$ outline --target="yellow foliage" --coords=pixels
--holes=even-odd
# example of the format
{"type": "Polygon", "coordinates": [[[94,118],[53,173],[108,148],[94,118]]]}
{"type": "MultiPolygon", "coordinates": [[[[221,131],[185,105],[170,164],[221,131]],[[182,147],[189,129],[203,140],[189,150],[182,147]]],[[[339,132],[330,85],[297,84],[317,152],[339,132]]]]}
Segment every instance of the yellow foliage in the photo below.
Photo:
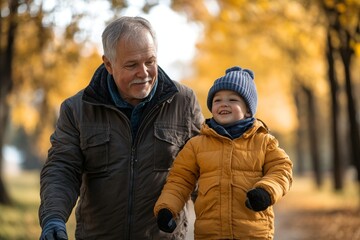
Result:
{"type": "Polygon", "coordinates": [[[360,43],[356,43],[352,42],[353,50],[354,48],[355,54],[356,56],[360,57],[360,43]]]}
{"type": "Polygon", "coordinates": [[[347,8],[346,4],[342,3],[338,3],[336,6],[337,11],[340,13],[345,13],[347,8]]]}
{"type": "Polygon", "coordinates": [[[35,108],[28,106],[23,103],[19,103],[15,108],[12,108],[12,112],[11,112],[13,124],[16,125],[23,126],[26,131],[29,132],[33,132],[35,129],[40,117],[38,112],[35,108]]]}
{"type": "Polygon", "coordinates": [[[46,159],[47,154],[51,144],[50,143],[50,137],[54,130],[54,126],[47,124],[45,124],[42,128],[42,130],[39,135],[38,137],[38,141],[35,143],[37,148],[38,154],[43,158],[41,159],[46,159]]]}
{"type": "Polygon", "coordinates": [[[207,92],[214,80],[223,75],[226,69],[235,65],[253,70],[258,91],[259,99],[258,111],[256,116],[269,123],[269,127],[280,133],[289,133],[294,131],[298,124],[295,104],[293,99],[295,82],[300,81],[303,85],[311,88],[318,97],[325,97],[328,92],[328,85],[325,78],[326,70],[323,58],[325,51],[324,40],[325,34],[324,29],[314,24],[319,13],[317,8],[304,9],[302,5],[295,1],[280,0],[275,2],[266,0],[253,2],[245,1],[219,1],[220,10],[219,15],[214,17],[204,24],[204,36],[198,44],[198,55],[194,58],[195,75],[182,81],[193,88],[199,99],[205,117],[210,117],[211,115],[206,106],[207,92]]]}
{"type": "Polygon", "coordinates": [[[19,43],[20,50],[25,55],[29,55],[27,59],[16,58],[15,71],[16,86],[10,98],[11,110],[11,119],[15,127],[23,127],[28,135],[35,136],[36,142],[32,142],[37,148],[39,155],[45,157],[50,144],[49,137],[54,130],[54,125],[60,105],[63,100],[79,91],[89,83],[92,75],[101,62],[101,57],[95,47],[88,50],[86,56],[80,55],[81,45],[77,45],[72,43],[63,47],[59,41],[54,41],[39,54],[33,54],[29,53],[23,43],[19,43]]]}

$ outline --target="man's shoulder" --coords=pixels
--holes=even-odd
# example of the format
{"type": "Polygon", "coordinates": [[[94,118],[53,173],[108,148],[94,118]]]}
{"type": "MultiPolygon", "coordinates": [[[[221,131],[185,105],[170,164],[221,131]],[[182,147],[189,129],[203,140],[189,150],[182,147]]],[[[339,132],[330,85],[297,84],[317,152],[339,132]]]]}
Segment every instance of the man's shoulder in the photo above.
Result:
{"type": "Polygon", "coordinates": [[[62,107],[64,107],[73,108],[77,106],[78,107],[81,103],[82,105],[82,97],[84,93],[84,89],[82,89],[75,94],[63,100],[62,105],[61,103],[62,107]]]}
{"type": "Polygon", "coordinates": [[[84,89],[82,89],[76,93],[75,94],[71,96],[66,98],[64,101],[65,102],[78,102],[82,100],[82,97],[84,93],[84,89]]]}
{"type": "Polygon", "coordinates": [[[174,80],[170,80],[175,84],[176,87],[181,88],[185,90],[191,90],[191,88],[180,82],[174,80]]]}
{"type": "MultiPolygon", "coordinates": [[[[162,91],[169,92],[179,92],[181,96],[182,95],[194,95],[194,94],[193,90],[189,87],[181,83],[170,78],[163,69],[159,66],[158,69],[158,76],[160,83],[162,91]]],[[[163,92],[162,92],[163,94],[165,93],[163,92]]]]}
{"type": "Polygon", "coordinates": [[[180,95],[184,95],[190,97],[196,96],[195,95],[194,90],[189,87],[179,82],[172,80],[171,80],[177,88],[180,94],[180,95]]]}

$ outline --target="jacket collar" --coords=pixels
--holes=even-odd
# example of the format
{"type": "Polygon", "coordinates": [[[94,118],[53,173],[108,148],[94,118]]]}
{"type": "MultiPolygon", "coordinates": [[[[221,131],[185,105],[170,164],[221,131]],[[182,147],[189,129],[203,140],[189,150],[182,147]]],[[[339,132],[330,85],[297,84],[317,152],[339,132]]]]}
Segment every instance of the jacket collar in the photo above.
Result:
{"type": "Polygon", "coordinates": [[[251,128],[246,132],[244,133],[243,137],[246,138],[247,138],[253,135],[258,132],[267,133],[269,133],[269,130],[267,126],[262,120],[258,119],[256,119],[252,128],[251,128]]]}
{"type": "MultiPolygon", "coordinates": [[[[261,120],[259,119],[255,119],[253,126],[245,132],[241,137],[245,139],[250,137],[258,132],[268,133],[269,132],[268,128],[265,123],[261,120]]],[[[201,130],[201,134],[204,135],[208,135],[213,136],[224,137],[219,134],[213,129],[209,127],[209,126],[205,121],[202,126],[201,130]]]]}
{"type": "Polygon", "coordinates": [[[216,122],[214,118],[209,119],[205,122],[218,133],[221,135],[229,137],[231,139],[237,138],[243,135],[246,131],[252,127],[255,120],[256,119],[252,117],[250,118],[246,118],[227,125],[221,125],[216,122]]]}

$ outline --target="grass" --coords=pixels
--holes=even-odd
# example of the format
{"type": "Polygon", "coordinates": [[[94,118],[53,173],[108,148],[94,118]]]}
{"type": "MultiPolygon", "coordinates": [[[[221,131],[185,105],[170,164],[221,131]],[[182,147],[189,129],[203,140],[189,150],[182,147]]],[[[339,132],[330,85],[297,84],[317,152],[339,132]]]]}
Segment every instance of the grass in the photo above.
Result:
{"type": "MultiPolygon", "coordinates": [[[[40,202],[39,189],[39,171],[32,171],[30,172],[22,172],[21,174],[11,175],[5,175],[5,183],[10,195],[13,205],[7,206],[0,205],[0,240],[16,240],[39,239],[41,231],[38,219],[38,210],[40,202]]],[[[67,224],[69,239],[74,239],[74,227],[75,223],[74,216],[71,216],[67,224]]]]}

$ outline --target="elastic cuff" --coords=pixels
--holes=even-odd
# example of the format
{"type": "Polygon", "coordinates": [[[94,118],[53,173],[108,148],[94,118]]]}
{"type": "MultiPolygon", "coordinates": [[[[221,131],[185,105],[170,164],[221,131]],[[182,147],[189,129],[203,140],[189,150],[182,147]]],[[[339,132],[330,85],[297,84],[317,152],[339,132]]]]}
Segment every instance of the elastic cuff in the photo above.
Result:
{"type": "Polygon", "coordinates": [[[66,225],[64,220],[60,217],[56,215],[51,215],[53,216],[50,216],[46,218],[42,221],[42,225],[41,226],[43,230],[48,224],[49,226],[49,223],[54,223],[63,224],[64,226],[66,225]]]}

